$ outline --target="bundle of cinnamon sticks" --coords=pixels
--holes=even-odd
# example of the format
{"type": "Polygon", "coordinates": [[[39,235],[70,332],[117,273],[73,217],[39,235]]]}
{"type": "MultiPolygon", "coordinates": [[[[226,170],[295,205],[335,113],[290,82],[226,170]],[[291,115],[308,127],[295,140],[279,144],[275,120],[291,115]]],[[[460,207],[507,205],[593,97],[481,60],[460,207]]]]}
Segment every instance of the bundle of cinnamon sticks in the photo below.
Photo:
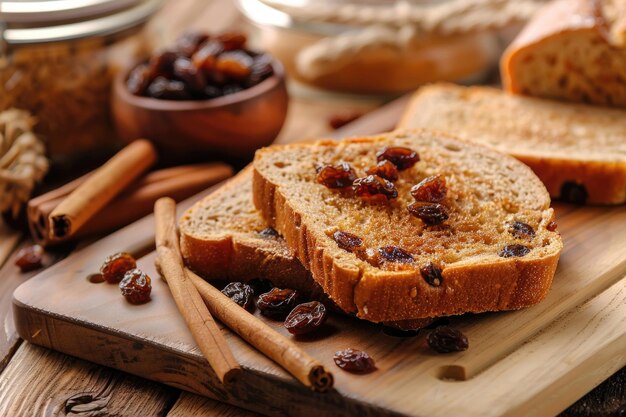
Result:
{"type": "Polygon", "coordinates": [[[128,224],[152,212],[153,205],[158,198],[168,196],[178,201],[191,196],[231,176],[232,168],[224,163],[212,163],[174,167],[145,173],[156,161],[157,157],[154,147],[147,140],[137,140],[123,149],[100,168],[58,188],[30,200],[27,207],[27,215],[29,227],[34,240],[43,246],[48,246],[88,236],[109,232],[128,224]]]}

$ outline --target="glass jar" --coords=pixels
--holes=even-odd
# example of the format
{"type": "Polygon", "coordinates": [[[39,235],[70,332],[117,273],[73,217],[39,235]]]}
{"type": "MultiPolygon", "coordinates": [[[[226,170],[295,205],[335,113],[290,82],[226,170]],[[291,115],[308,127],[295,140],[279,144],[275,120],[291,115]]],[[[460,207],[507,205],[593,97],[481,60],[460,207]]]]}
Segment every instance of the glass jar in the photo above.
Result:
{"type": "Polygon", "coordinates": [[[109,104],[113,77],[116,72],[133,64],[137,57],[144,54],[146,48],[139,31],[160,6],[161,0],[14,0],[0,2],[0,89],[0,111],[14,107],[30,111],[37,119],[36,131],[45,141],[49,156],[58,163],[90,152],[111,149],[118,145],[111,122],[109,104]]]}
{"type": "Polygon", "coordinates": [[[292,78],[320,88],[346,92],[384,94],[405,92],[427,83],[438,81],[458,81],[475,82],[484,79],[497,62],[502,47],[493,31],[474,30],[463,33],[432,33],[412,25],[412,19],[428,9],[453,2],[446,0],[238,0],[239,9],[258,31],[260,46],[281,60],[292,78]]]}

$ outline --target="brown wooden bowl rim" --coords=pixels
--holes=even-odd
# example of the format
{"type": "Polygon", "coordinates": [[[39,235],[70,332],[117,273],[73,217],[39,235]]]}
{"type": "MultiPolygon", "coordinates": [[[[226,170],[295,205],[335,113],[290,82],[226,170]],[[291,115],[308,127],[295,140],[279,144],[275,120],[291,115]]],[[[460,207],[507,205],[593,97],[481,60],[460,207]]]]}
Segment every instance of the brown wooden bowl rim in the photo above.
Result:
{"type": "Polygon", "coordinates": [[[124,101],[138,108],[142,108],[155,111],[185,111],[194,110],[213,109],[244,102],[257,97],[271,90],[285,81],[285,75],[282,63],[272,56],[272,61],[273,75],[253,86],[235,93],[211,99],[201,100],[168,100],[134,95],[127,90],[125,82],[130,71],[120,71],[116,78],[114,93],[124,101]]]}

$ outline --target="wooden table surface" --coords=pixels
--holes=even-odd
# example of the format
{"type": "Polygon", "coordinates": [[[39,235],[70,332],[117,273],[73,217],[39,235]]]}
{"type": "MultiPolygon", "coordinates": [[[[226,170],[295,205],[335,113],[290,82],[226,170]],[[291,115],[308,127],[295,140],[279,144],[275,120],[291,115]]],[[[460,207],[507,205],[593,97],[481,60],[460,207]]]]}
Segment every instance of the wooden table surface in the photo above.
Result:
{"type": "MultiPolygon", "coordinates": [[[[258,415],[201,397],[32,345],[20,340],[14,329],[11,308],[11,294],[16,287],[36,273],[21,274],[14,265],[15,252],[21,247],[30,244],[26,238],[0,225],[0,385],[7,388],[0,391],[0,416],[14,417],[79,415],[86,416],[232,416],[245,417],[258,415]]],[[[212,31],[222,31],[242,24],[230,0],[171,0],[148,29],[158,43],[165,44],[183,28],[202,28],[212,31]]],[[[381,104],[375,100],[361,100],[332,96],[313,96],[299,92],[292,100],[287,123],[278,140],[282,142],[325,135],[331,133],[327,122],[330,116],[369,112],[381,104]]],[[[626,368],[624,368],[564,412],[562,416],[587,416],[591,417],[626,416],[626,368]]],[[[52,263],[61,258],[63,253],[50,255],[48,262],[52,263]]]]}

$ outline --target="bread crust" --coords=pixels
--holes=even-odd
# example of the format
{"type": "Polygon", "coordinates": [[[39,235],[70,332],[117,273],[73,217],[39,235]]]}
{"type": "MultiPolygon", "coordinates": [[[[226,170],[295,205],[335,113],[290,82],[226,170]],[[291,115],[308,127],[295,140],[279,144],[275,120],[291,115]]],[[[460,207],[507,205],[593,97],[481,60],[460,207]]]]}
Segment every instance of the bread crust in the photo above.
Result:
{"type": "MultiPolygon", "coordinates": [[[[586,204],[608,205],[626,203],[626,162],[614,161],[602,161],[557,157],[547,152],[543,155],[527,154],[513,148],[506,152],[530,167],[545,185],[552,198],[560,198],[563,185],[572,182],[583,186],[588,193],[586,204]]],[[[473,97],[478,97],[505,93],[499,90],[487,87],[463,87],[451,84],[441,83],[424,87],[416,92],[412,97],[397,126],[398,130],[430,126],[415,122],[415,116],[423,113],[426,103],[422,100],[430,94],[449,94],[454,96],[458,95],[469,100],[473,97]]],[[[466,139],[489,146],[478,138],[465,137],[463,130],[463,125],[455,126],[450,122],[450,132],[466,139]]],[[[558,107],[585,106],[580,104],[554,102],[554,110],[558,112],[558,107]]],[[[504,111],[498,113],[501,108],[496,105],[490,109],[505,118],[517,116],[504,111]]],[[[548,131],[550,126],[550,119],[546,117],[543,122],[548,131]]],[[[527,98],[509,97],[508,100],[530,100],[527,98]]],[[[522,140],[521,135],[515,135],[515,140],[522,140]]],[[[612,109],[608,111],[617,112],[622,110],[612,109]]],[[[544,141],[551,140],[547,136],[544,141]]],[[[445,102],[440,104],[445,108],[445,102]]],[[[505,147],[496,150],[503,151],[505,147]]],[[[543,100],[535,98],[531,100],[543,100]]],[[[626,111],[624,117],[626,121],[626,111]]]]}
{"type": "MultiPolygon", "coordinates": [[[[336,245],[331,246],[321,231],[309,228],[301,211],[290,202],[281,192],[281,185],[271,181],[257,169],[257,163],[270,148],[258,150],[255,158],[253,180],[253,192],[254,202],[266,221],[282,233],[289,246],[318,283],[340,308],[354,313],[360,318],[375,322],[412,319],[477,312],[517,309],[535,304],[542,300],[549,290],[557,265],[562,245],[558,238],[558,249],[549,255],[536,258],[503,258],[498,261],[445,268],[443,274],[445,286],[434,288],[425,283],[418,270],[394,271],[373,270],[360,263],[342,262],[336,255],[338,249],[336,245]]],[[[430,134],[427,130],[419,129],[414,134],[430,134]]],[[[451,138],[447,135],[436,133],[436,136],[451,138]]],[[[335,145],[330,142],[319,142],[324,145],[335,145]]]]}

